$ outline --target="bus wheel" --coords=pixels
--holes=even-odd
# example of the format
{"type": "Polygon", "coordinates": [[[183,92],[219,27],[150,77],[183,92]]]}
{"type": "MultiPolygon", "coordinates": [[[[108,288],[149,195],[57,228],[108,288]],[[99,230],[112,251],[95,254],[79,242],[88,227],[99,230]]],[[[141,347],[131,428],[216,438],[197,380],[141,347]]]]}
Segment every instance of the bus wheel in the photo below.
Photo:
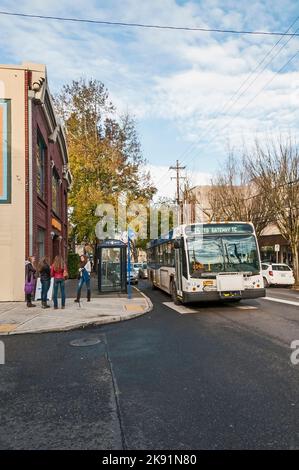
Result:
{"type": "Polygon", "coordinates": [[[180,302],[177,296],[177,292],[174,280],[171,281],[170,290],[172,299],[175,305],[180,305],[180,302]]]}

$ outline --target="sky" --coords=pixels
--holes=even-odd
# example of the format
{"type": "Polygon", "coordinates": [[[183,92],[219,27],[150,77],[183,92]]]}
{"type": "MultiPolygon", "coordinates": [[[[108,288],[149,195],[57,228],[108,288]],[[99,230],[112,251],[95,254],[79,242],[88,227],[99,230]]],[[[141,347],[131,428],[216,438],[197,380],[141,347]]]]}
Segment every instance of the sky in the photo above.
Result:
{"type": "MultiPolygon", "coordinates": [[[[185,174],[192,185],[209,183],[211,179],[222,167],[229,149],[239,153],[244,146],[250,146],[255,138],[262,140],[274,136],[297,132],[299,127],[299,37],[260,36],[146,29],[19,18],[0,15],[0,63],[17,64],[25,62],[46,63],[51,91],[56,92],[66,83],[81,77],[99,79],[105,84],[120,114],[127,111],[135,117],[144,156],[160,196],[173,196],[175,189],[174,173],[168,169],[178,160],[186,169],[185,174]]],[[[236,0],[109,0],[55,0],[41,2],[36,0],[0,0],[0,11],[140,23],[179,26],[264,31],[280,31],[299,32],[299,9],[297,0],[270,0],[243,2],[236,0]]]]}

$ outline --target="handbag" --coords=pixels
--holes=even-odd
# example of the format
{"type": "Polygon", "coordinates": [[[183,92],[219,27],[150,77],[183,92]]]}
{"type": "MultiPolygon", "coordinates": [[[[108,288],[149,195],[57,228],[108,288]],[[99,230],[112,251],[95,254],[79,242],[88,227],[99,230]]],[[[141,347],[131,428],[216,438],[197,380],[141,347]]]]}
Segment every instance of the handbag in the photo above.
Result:
{"type": "Polygon", "coordinates": [[[29,280],[31,281],[27,281],[26,279],[24,289],[26,295],[32,294],[34,290],[34,287],[35,283],[34,279],[29,280]]]}
{"type": "Polygon", "coordinates": [[[67,269],[64,269],[63,274],[64,279],[67,280],[68,278],[68,273],[67,269]]]}

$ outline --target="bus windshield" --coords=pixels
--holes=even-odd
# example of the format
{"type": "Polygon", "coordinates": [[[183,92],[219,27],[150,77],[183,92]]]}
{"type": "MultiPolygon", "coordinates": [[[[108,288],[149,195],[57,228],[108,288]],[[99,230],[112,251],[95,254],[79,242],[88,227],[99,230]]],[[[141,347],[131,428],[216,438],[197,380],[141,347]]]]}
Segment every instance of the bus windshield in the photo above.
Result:
{"type": "Polygon", "coordinates": [[[191,277],[204,277],[221,272],[249,272],[256,273],[260,271],[258,252],[256,242],[254,235],[229,235],[225,236],[207,236],[195,238],[187,238],[188,257],[191,277]]]}

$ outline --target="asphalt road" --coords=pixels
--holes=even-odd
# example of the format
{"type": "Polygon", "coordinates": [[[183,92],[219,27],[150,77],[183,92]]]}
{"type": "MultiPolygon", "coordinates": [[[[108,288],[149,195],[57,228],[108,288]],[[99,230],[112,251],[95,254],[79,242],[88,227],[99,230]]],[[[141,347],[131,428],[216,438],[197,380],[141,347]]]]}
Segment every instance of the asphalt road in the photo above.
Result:
{"type": "Polygon", "coordinates": [[[142,288],[155,305],[153,311],[134,320],[76,332],[5,337],[6,365],[0,365],[0,418],[0,449],[290,449],[299,448],[298,405],[299,364],[294,366],[290,360],[290,342],[299,338],[299,293],[283,289],[269,289],[266,296],[273,298],[247,301],[236,304],[213,304],[177,311],[167,295],[159,291],[152,291],[142,282],[142,288]],[[96,339],[101,342],[88,346],[71,346],[70,341],[96,339]]]}

